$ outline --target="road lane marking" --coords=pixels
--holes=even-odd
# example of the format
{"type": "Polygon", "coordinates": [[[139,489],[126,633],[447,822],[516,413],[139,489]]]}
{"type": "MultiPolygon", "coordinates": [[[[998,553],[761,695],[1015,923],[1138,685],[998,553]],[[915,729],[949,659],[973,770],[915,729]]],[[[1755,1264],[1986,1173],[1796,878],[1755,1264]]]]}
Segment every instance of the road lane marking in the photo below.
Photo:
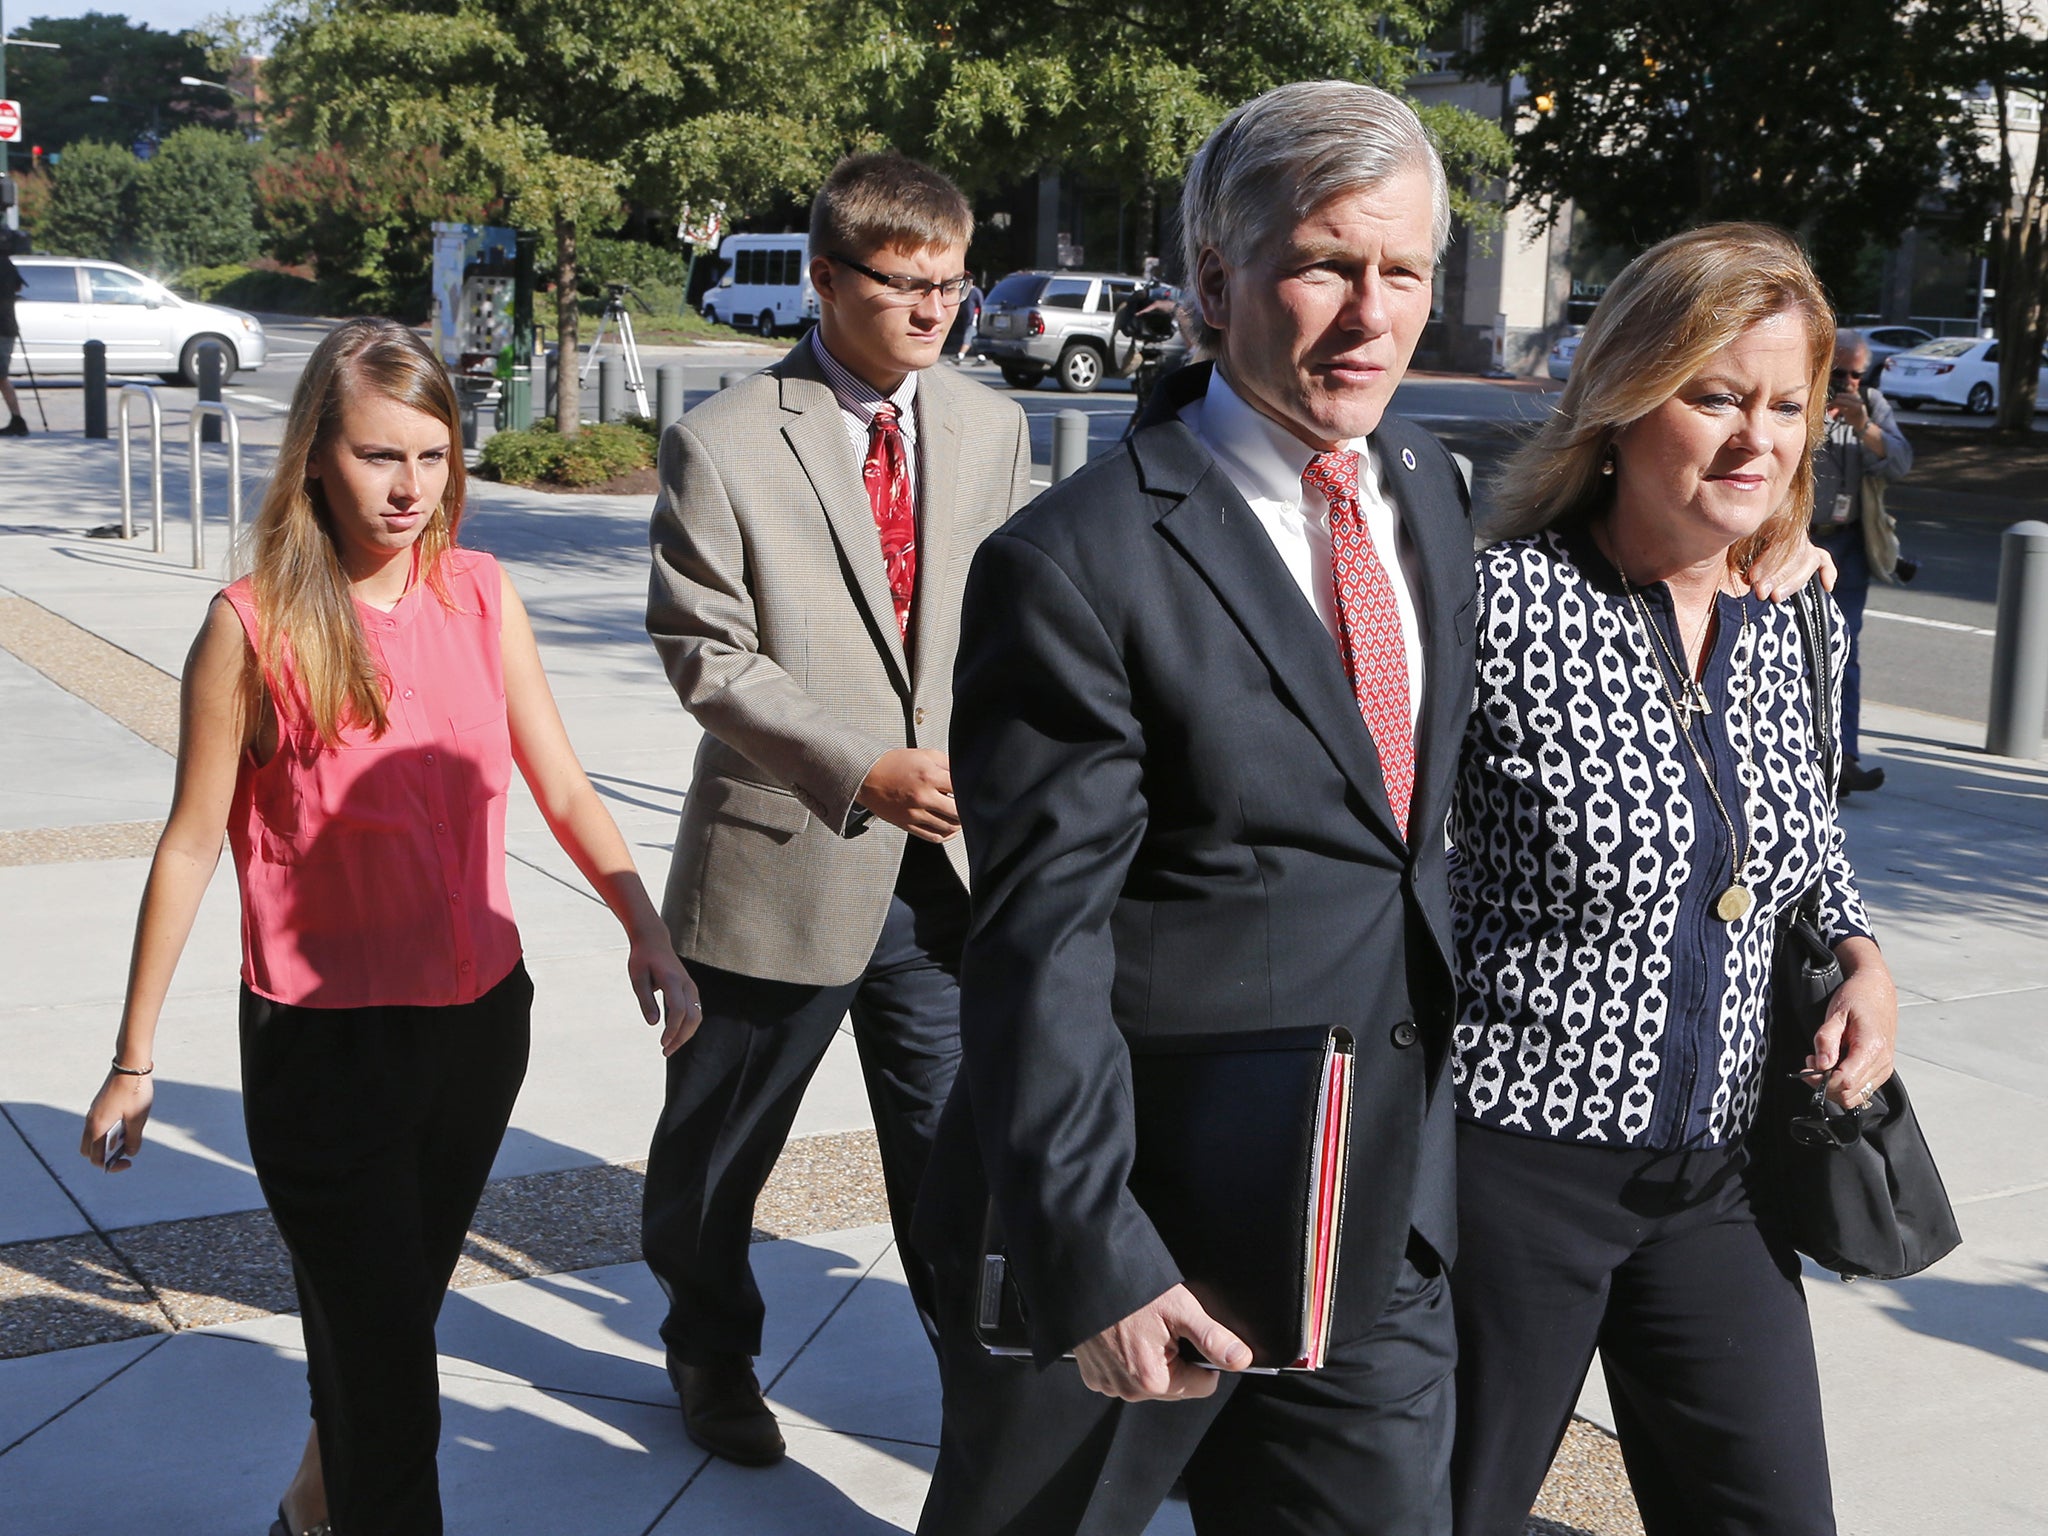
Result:
{"type": "Polygon", "coordinates": [[[263,396],[241,391],[229,390],[223,392],[226,399],[242,404],[261,407],[271,412],[281,414],[288,411],[288,405],[263,396]]]}
{"type": "Polygon", "coordinates": [[[1946,631],[1995,638],[1996,630],[1953,621],[1946,621],[1874,608],[1866,608],[1866,617],[1879,618],[1891,621],[1946,631]]]}

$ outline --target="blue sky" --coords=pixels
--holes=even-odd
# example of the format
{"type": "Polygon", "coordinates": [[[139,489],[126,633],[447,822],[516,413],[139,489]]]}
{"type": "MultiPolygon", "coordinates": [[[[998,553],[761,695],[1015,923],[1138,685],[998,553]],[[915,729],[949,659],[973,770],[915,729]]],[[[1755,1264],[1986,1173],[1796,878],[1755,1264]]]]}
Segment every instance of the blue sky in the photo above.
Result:
{"type": "Polygon", "coordinates": [[[214,15],[252,15],[262,7],[256,0],[137,0],[124,4],[122,0],[0,0],[9,35],[36,17],[65,18],[76,17],[91,11],[127,16],[130,21],[145,24],[159,31],[179,31],[195,27],[214,15]]]}

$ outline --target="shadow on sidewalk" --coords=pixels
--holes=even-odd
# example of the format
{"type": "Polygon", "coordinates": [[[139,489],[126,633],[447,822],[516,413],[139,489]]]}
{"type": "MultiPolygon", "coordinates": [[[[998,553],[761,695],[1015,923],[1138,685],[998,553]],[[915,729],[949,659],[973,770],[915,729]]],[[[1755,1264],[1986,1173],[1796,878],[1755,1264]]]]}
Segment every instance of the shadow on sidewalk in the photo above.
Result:
{"type": "Polygon", "coordinates": [[[2040,1371],[2048,1371],[2048,1306],[2048,1263],[2035,1263],[2008,1281],[1973,1282],[1926,1275],[1889,1283],[1883,1287],[1883,1313],[1902,1326],[1922,1335],[1976,1349],[2003,1360],[2040,1371]]]}

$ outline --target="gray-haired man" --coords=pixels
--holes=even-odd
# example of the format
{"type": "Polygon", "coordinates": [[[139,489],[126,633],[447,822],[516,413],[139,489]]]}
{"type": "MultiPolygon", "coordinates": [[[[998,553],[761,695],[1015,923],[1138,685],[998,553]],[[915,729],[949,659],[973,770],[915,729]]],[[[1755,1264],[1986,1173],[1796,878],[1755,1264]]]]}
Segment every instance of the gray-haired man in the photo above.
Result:
{"type": "MultiPolygon", "coordinates": [[[[1205,356],[1161,385],[1128,445],[1049,492],[983,544],[967,585],[955,686],[954,779],[977,897],[962,970],[962,1073],[943,1120],[917,1213],[918,1248],[935,1262],[944,1390],[941,1456],[920,1527],[925,1536],[1139,1532],[1182,1471],[1203,1534],[1287,1531],[1429,1536],[1448,1531],[1454,1347],[1445,1272],[1455,1242],[1451,1103],[1441,1084],[1453,1002],[1443,827],[1474,680],[1470,509],[1453,461],[1428,433],[1384,413],[1430,313],[1432,271],[1449,225],[1442,168],[1410,108],[1372,87],[1319,81],[1272,91],[1229,116],[1195,157],[1182,199],[1187,269],[1205,356]],[[1258,1031],[1303,1024],[1345,1024],[1357,1045],[1350,1178],[1328,1365],[1310,1374],[1241,1375],[1251,1352],[1195,1300],[1165,1242],[1127,1188],[1135,1140],[1127,1036],[1258,1031]],[[992,1359],[973,1334],[981,1222],[992,1192],[1036,1360],[992,1359]]],[[[1239,1214],[1220,1199],[1212,1219],[1227,1228],[1239,1214]]],[[[1235,1114],[1287,1113],[1248,1101],[1235,1114]]]]}

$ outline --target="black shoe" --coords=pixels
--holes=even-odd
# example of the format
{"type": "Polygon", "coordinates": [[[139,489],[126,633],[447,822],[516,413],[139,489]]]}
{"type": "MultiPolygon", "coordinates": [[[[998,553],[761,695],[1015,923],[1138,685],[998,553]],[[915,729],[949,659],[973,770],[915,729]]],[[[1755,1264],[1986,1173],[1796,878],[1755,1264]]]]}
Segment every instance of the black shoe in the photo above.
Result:
{"type": "Polygon", "coordinates": [[[5,427],[0,427],[0,435],[8,436],[23,437],[30,435],[30,429],[24,417],[15,414],[5,427]]]}
{"type": "Polygon", "coordinates": [[[786,1448],[775,1417],[766,1404],[749,1359],[743,1358],[711,1365],[689,1365],[669,1359],[669,1375],[681,1401],[686,1432],[694,1443],[715,1455],[739,1465],[753,1467],[773,1465],[783,1459],[786,1448]]]}
{"type": "Polygon", "coordinates": [[[1839,789],[1842,794],[1873,791],[1881,787],[1885,781],[1885,770],[1880,766],[1866,767],[1852,759],[1844,764],[1841,774],[1839,789]]]}

